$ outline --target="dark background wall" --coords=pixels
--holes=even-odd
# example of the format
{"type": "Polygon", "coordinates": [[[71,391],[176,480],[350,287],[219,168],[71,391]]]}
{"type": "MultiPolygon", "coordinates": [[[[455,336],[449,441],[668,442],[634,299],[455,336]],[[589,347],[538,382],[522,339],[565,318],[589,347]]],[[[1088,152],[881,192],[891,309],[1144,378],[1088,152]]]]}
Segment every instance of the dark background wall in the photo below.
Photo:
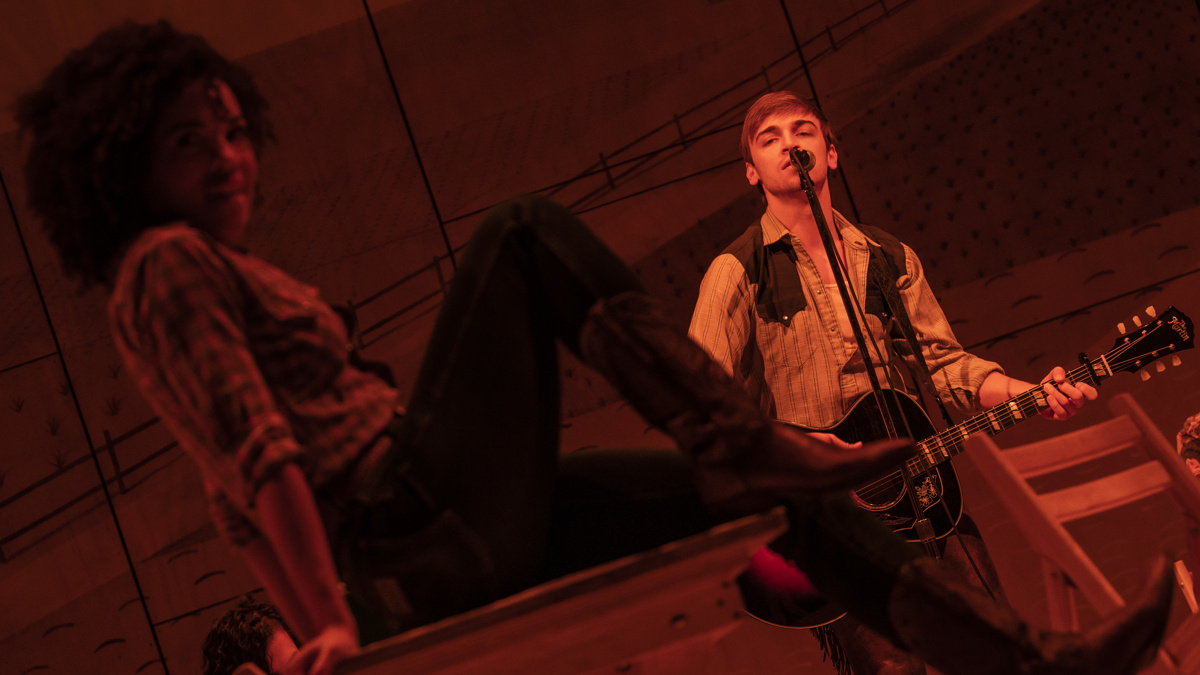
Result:
{"type": "MultiPolygon", "coordinates": [[[[1113,345],[1115,324],[1151,305],[1189,310],[1196,290],[1196,232],[1200,6],[1190,0],[814,2],[806,0],[694,0],[488,3],[477,0],[204,2],[54,1],[0,4],[0,172],[7,208],[0,209],[0,649],[0,672],[198,672],[197,646],[210,621],[256,583],[214,537],[195,475],[128,380],[107,338],[101,293],[81,294],[64,278],[23,198],[22,145],[7,107],[67,52],[118,20],[166,17],[251,68],[272,105],[278,141],[263,158],[263,201],[249,243],[254,251],[358,311],[368,355],[391,362],[408,387],[458,252],[486,208],[520,191],[548,193],[579,212],[685,323],[704,267],[762,208],[745,183],[736,147],[739,124],[748,102],[769,89],[790,88],[816,96],[838,129],[844,179],[836,185],[835,206],[851,217],[889,229],[915,248],[963,343],[1031,380],[1084,349],[1093,357],[1113,345]]],[[[766,664],[795,672],[821,672],[808,635],[746,627],[708,645],[712,672],[733,672],[766,664]]],[[[1115,376],[1101,392],[1131,390],[1169,436],[1200,404],[1186,354],[1185,361],[1145,384],[1132,375],[1115,376]]],[[[985,502],[978,505],[1015,605],[1036,611],[1039,600],[1021,547],[985,502]]],[[[566,425],[612,407],[616,396],[594,374],[568,358],[564,363],[566,425]]],[[[645,427],[634,418],[616,430],[566,435],[563,447],[622,442],[645,427]]],[[[1068,429],[1033,420],[1001,439],[1012,444],[1068,429]]],[[[1112,553],[1114,573],[1138,577],[1138,564],[1112,553]]],[[[1099,420],[1108,413],[1097,403],[1071,424],[1099,420]]]]}

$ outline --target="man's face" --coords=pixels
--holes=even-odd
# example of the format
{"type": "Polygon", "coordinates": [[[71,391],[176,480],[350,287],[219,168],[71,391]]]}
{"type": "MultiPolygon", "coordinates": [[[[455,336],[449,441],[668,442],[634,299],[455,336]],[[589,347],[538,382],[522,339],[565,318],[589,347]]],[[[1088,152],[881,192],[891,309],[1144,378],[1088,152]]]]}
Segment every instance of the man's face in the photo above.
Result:
{"type": "Polygon", "coordinates": [[[776,197],[794,194],[802,194],[801,182],[798,172],[791,166],[789,155],[792,147],[807,150],[814,155],[815,165],[808,172],[818,189],[825,182],[829,171],[837,168],[837,154],[835,146],[826,144],[819,122],[816,117],[802,109],[798,108],[773,115],[764,120],[750,140],[750,152],[752,163],[746,165],[747,180],[752,185],[761,184],[767,193],[776,197]]]}

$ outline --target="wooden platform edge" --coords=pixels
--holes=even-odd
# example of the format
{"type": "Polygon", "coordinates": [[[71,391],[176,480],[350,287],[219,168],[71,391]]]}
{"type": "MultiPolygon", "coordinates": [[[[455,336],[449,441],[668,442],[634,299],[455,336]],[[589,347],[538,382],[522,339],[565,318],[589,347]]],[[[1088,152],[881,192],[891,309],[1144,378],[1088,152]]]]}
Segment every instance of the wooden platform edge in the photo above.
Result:
{"type": "Polygon", "coordinates": [[[494,631],[515,620],[537,621],[533,616],[561,606],[565,602],[582,599],[597,591],[631,581],[657,571],[725,551],[715,564],[731,572],[742,569],[750,554],[786,530],[787,520],[783,508],[746,517],[716,526],[705,532],[545,583],[479,608],[367,646],[360,654],[342,663],[336,670],[337,675],[364,673],[384,664],[427,649],[435,649],[490,629],[494,631]]]}

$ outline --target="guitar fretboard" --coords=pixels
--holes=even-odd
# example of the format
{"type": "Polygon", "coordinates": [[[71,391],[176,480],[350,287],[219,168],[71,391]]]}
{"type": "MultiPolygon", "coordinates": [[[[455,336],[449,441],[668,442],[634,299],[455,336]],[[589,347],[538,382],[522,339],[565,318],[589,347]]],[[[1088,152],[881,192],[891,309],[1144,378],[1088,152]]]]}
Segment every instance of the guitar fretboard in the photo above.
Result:
{"type": "MultiPolygon", "coordinates": [[[[918,443],[918,453],[905,463],[910,476],[922,473],[962,452],[966,438],[980,432],[993,436],[1051,407],[1041,384],[1008,400],[918,443]]],[[[1093,364],[1080,366],[1066,374],[1070,382],[1087,381],[1094,385],[1112,374],[1105,366],[1102,358],[1093,364]]]]}
{"type": "MultiPolygon", "coordinates": [[[[1112,349],[1094,360],[1081,355],[1082,365],[1066,373],[1067,381],[1086,382],[1094,386],[1117,372],[1133,372],[1170,353],[1193,348],[1193,321],[1172,306],[1149,325],[1116,341],[1112,349]]],[[[962,452],[966,439],[977,432],[993,436],[1047,409],[1050,405],[1042,385],[1038,385],[1006,401],[919,442],[917,455],[905,462],[904,468],[909,476],[922,474],[962,452]]],[[[871,485],[889,481],[902,472],[898,471],[871,485]]]]}

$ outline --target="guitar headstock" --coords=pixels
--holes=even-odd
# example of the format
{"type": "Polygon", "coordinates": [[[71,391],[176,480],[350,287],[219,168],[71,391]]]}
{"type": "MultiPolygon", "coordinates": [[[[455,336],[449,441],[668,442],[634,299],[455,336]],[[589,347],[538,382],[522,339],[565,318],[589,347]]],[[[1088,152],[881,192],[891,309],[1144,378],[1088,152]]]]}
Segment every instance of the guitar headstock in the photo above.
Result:
{"type": "MultiPolygon", "coordinates": [[[[1172,306],[1161,314],[1157,314],[1152,306],[1146,309],[1147,320],[1135,315],[1131,320],[1136,330],[1128,331],[1123,323],[1118,324],[1118,329],[1123,335],[1115,341],[1112,349],[1102,357],[1110,372],[1137,372],[1147,365],[1170,355],[1173,366],[1179,364],[1178,352],[1192,348],[1194,344],[1194,333],[1192,320],[1172,306]]],[[[1157,368],[1159,372],[1165,370],[1165,365],[1159,361],[1157,368]]],[[[1143,370],[1142,379],[1148,379],[1151,375],[1143,370]]]]}

